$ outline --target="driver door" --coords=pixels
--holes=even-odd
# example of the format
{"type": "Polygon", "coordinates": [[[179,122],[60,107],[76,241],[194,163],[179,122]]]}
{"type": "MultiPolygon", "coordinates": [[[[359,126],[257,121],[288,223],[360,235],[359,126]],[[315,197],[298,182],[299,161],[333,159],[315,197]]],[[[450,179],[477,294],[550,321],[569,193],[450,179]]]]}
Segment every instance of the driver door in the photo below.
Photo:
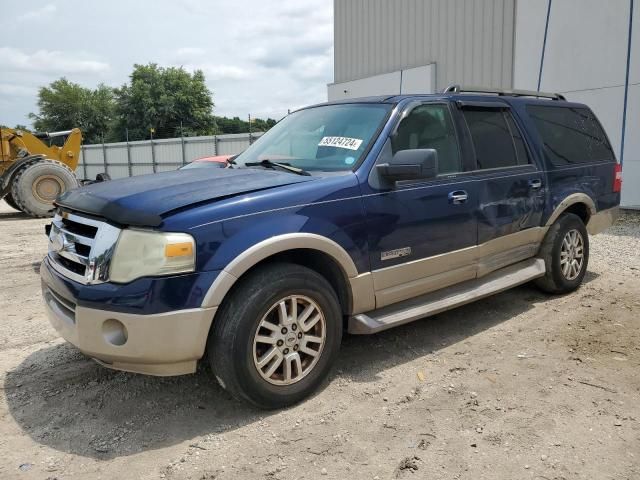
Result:
{"type": "Polygon", "coordinates": [[[443,288],[475,277],[474,248],[477,244],[477,222],[475,213],[478,206],[477,184],[466,178],[464,173],[468,168],[460,146],[460,129],[456,124],[448,102],[435,103],[421,103],[411,107],[385,145],[377,163],[386,163],[397,151],[409,149],[435,149],[438,156],[438,176],[432,179],[398,182],[391,189],[382,182],[373,168],[369,180],[370,193],[363,195],[367,221],[370,259],[375,291],[377,308],[443,288]]]}

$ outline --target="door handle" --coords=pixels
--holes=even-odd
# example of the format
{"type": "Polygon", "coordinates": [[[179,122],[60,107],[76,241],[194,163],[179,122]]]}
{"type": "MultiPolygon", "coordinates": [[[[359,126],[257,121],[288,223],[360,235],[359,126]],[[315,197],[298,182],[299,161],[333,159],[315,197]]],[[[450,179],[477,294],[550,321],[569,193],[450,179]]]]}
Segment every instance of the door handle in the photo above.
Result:
{"type": "Polygon", "coordinates": [[[530,181],[529,179],[529,184],[530,188],[536,190],[541,188],[542,186],[542,181],[539,179],[531,179],[530,181]]]}
{"type": "Polygon", "coordinates": [[[463,190],[457,190],[459,191],[454,191],[449,193],[448,196],[449,202],[455,205],[460,204],[466,203],[468,196],[467,192],[463,190]]]}

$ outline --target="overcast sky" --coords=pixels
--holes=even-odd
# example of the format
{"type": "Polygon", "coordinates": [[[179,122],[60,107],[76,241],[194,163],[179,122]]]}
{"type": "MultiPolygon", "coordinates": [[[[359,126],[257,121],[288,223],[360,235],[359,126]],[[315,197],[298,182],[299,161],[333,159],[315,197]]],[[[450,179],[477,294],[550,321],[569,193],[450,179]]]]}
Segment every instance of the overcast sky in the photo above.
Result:
{"type": "Polygon", "coordinates": [[[42,1],[16,2],[0,0],[1,37],[0,42],[0,125],[30,124],[27,113],[36,111],[37,89],[62,76],[88,87],[94,87],[100,82],[116,87],[126,82],[134,64],[154,62],[164,66],[184,66],[187,70],[203,69],[215,103],[215,114],[245,118],[250,112],[251,116],[280,118],[291,108],[326,100],[326,86],[333,78],[333,37],[332,0],[231,0],[174,0],[42,1]]]}

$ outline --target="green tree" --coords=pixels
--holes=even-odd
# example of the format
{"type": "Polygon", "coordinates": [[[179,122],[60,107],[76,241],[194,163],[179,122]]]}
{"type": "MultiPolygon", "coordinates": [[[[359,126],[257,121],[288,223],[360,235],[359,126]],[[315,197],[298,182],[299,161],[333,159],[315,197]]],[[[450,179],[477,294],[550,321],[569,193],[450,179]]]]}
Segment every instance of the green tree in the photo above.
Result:
{"type": "Polygon", "coordinates": [[[85,143],[96,143],[102,141],[102,136],[107,135],[114,120],[115,106],[114,94],[111,88],[102,84],[93,90],[72,82],[63,77],[53,82],[49,86],[40,88],[38,94],[38,113],[30,113],[29,117],[33,120],[34,129],[38,131],[56,131],[77,128],[82,130],[85,143]]]}
{"type": "Polygon", "coordinates": [[[243,121],[238,117],[229,118],[227,117],[215,117],[216,128],[216,133],[225,134],[230,134],[243,133],[248,131],[248,123],[243,121]]]}
{"type": "Polygon", "coordinates": [[[185,135],[207,135],[215,132],[215,122],[212,114],[213,104],[211,93],[206,85],[203,72],[198,70],[192,74],[181,68],[170,67],[166,68],[153,64],[135,66],[130,78],[130,84],[126,84],[116,90],[118,123],[117,128],[122,132],[128,130],[129,138],[133,140],[149,138],[152,130],[154,138],[168,138],[180,136],[181,132],[185,135]]]}
{"type": "Polygon", "coordinates": [[[15,130],[20,130],[28,132],[31,132],[31,129],[21,124],[17,124],[13,127],[10,127],[6,125],[2,124],[0,124],[0,128],[7,129],[7,128],[11,128],[15,130]]]}
{"type": "Polygon", "coordinates": [[[258,131],[265,132],[275,125],[277,123],[275,119],[269,118],[265,120],[257,118],[254,120],[252,120],[252,131],[258,131]]]}
{"type": "MultiPolygon", "coordinates": [[[[216,127],[216,133],[222,134],[233,133],[245,133],[249,132],[249,125],[248,121],[243,120],[238,117],[229,118],[227,117],[215,117],[216,127]]],[[[265,120],[257,118],[252,118],[251,123],[251,132],[265,132],[276,124],[276,120],[269,118],[265,120]]]]}

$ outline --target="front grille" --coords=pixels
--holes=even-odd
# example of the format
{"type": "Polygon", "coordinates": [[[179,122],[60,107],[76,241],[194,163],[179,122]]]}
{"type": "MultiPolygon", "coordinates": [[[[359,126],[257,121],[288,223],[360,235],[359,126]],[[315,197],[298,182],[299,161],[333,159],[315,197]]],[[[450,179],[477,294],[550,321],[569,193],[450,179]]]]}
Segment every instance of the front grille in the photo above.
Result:
{"type": "Polygon", "coordinates": [[[80,283],[100,283],[107,280],[109,262],[119,235],[119,229],[103,221],[73,213],[63,212],[58,212],[53,219],[49,235],[49,257],[52,267],[65,276],[80,283]]]}
{"type": "Polygon", "coordinates": [[[72,272],[77,275],[84,277],[86,272],[86,264],[82,263],[71,260],[63,256],[57,252],[51,252],[50,256],[59,264],[68,270],[72,272]]]}
{"type": "Polygon", "coordinates": [[[93,239],[96,235],[99,228],[94,225],[90,225],[81,223],[76,219],[75,221],[68,218],[62,217],[61,222],[64,227],[66,231],[79,235],[93,239]]]}
{"type": "Polygon", "coordinates": [[[91,246],[89,245],[85,245],[80,243],[76,243],[75,247],[78,254],[87,257],[89,256],[91,250],[91,246]]]}

